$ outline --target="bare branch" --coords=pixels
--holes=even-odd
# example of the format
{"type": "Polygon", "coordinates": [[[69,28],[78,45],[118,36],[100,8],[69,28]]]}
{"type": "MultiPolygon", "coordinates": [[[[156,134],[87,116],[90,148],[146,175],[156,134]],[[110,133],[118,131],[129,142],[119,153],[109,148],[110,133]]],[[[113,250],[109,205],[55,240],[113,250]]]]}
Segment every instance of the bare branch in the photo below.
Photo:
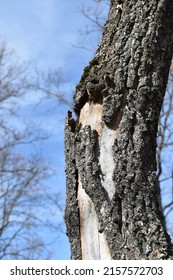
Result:
{"type": "Polygon", "coordinates": [[[22,103],[23,99],[27,97],[28,91],[35,89],[35,94],[38,91],[43,91],[42,96],[46,93],[49,98],[57,98],[57,102],[67,102],[60,90],[56,92],[61,83],[59,72],[49,73],[42,81],[41,87],[36,83],[38,76],[29,80],[27,74],[28,69],[26,63],[20,64],[13,51],[9,50],[5,44],[0,44],[0,135],[1,139],[0,150],[0,248],[0,259],[23,259],[46,258],[49,256],[48,247],[51,241],[43,241],[41,232],[45,229],[50,231],[56,228],[57,233],[61,223],[52,219],[46,220],[45,217],[52,216],[53,209],[60,214],[61,208],[58,204],[59,194],[56,194],[56,204],[53,198],[51,200],[51,206],[45,209],[45,205],[50,203],[49,200],[52,196],[46,183],[49,177],[53,175],[51,167],[36,149],[34,145],[48,139],[50,135],[37,128],[32,122],[28,123],[24,122],[19,110],[22,103]],[[28,154],[26,150],[26,145],[30,149],[36,152],[28,154]]]}

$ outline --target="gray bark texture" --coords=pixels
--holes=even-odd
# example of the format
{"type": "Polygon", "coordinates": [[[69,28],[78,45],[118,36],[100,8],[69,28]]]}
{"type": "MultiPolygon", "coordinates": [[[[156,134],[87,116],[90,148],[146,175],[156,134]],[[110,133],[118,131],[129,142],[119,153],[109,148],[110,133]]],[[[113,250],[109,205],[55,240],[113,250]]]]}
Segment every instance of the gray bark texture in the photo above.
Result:
{"type": "Polygon", "coordinates": [[[172,259],[172,246],[165,228],[163,215],[160,204],[160,192],[156,177],[156,142],[158,121],[166,86],[173,49],[173,1],[163,0],[126,0],[122,1],[112,0],[110,4],[110,11],[100,44],[93,59],[85,69],[76,90],[74,97],[74,110],[77,116],[75,121],[72,116],[72,112],[68,112],[65,127],[66,183],[67,187],[65,218],[67,229],[67,234],[70,239],[72,259],[172,259]]]}

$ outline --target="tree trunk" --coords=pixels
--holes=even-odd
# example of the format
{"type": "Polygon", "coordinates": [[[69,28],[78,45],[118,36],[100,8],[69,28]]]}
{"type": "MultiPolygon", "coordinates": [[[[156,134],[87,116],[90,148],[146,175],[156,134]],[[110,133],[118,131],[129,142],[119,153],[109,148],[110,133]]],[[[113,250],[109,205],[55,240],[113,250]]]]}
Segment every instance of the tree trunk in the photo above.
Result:
{"type": "Polygon", "coordinates": [[[77,115],[76,122],[72,117],[72,113],[68,112],[65,129],[65,141],[67,194],[65,216],[67,232],[71,245],[72,259],[172,259],[172,246],[165,228],[162,210],[160,204],[160,193],[156,177],[156,141],[158,121],[166,86],[173,48],[173,2],[166,0],[152,0],[148,1],[136,0],[126,0],[122,1],[112,0],[110,4],[109,18],[106,24],[102,39],[94,58],[85,69],[76,90],[74,97],[74,109],[77,115]]]}

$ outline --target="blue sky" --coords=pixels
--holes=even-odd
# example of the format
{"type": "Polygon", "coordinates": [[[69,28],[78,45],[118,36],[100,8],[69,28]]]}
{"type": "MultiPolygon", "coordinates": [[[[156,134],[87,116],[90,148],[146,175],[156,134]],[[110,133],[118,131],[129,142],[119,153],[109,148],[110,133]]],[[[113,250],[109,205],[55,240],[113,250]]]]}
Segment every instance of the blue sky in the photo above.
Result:
{"type": "MultiPolygon", "coordinates": [[[[90,0],[32,0],[28,1],[20,0],[0,0],[0,40],[7,42],[8,45],[16,50],[17,54],[24,60],[30,60],[32,64],[43,70],[51,70],[61,67],[66,84],[62,88],[66,90],[68,99],[72,99],[72,92],[76,84],[79,80],[83,69],[91,58],[93,54],[78,48],[71,47],[76,45],[81,41],[89,47],[96,46],[96,41],[89,39],[84,40],[79,31],[85,29],[86,24],[88,24],[87,20],[79,13],[78,7],[83,3],[86,5],[92,5],[94,1],[90,0]]],[[[51,183],[56,186],[58,190],[61,190],[64,204],[65,198],[64,150],[63,137],[64,121],[68,107],[56,104],[53,108],[51,104],[46,103],[49,108],[41,107],[32,117],[34,120],[39,122],[42,128],[49,130],[53,130],[54,135],[49,142],[41,147],[47,159],[53,162],[58,171],[58,175],[52,179],[51,183]],[[49,111],[45,113],[46,108],[49,111]]],[[[70,259],[70,252],[68,240],[64,233],[60,235],[55,247],[53,259],[70,259]]],[[[23,105],[23,113],[27,119],[31,118],[31,113],[28,102],[35,103],[36,95],[31,97],[23,105]]]]}
{"type": "MultiPolygon", "coordinates": [[[[60,67],[63,72],[63,76],[66,81],[64,88],[68,93],[67,95],[70,100],[72,97],[72,91],[79,80],[83,69],[91,58],[92,54],[81,49],[72,47],[72,45],[77,45],[82,39],[79,31],[84,29],[87,22],[80,13],[78,7],[83,3],[88,5],[92,5],[93,1],[75,0],[32,0],[28,1],[18,0],[0,0],[0,40],[6,42],[10,48],[14,48],[22,60],[30,60],[32,64],[43,70],[51,70],[60,67]]],[[[32,119],[37,120],[44,129],[53,130],[54,135],[47,144],[43,145],[42,149],[46,157],[53,162],[59,171],[57,176],[53,179],[52,183],[58,186],[62,193],[64,202],[65,198],[64,152],[63,137],[64,121],[67,110],[67,106],[57,105],[54,111],[45,114],[44,107],[32,116],[32,119]]],[[[53,257],[55,259],[70,259],[70,253],[68,240],[64,234],[60,234],[59,238],[57,242],[53,257]]],[[[23,103],[23,112],[26,118],[31,119],[31,112],[28,105],[28,101],[34,103],[35,96],[33,96],[23,103]]],[[[96,43],[90,41],[92,47],[96,43]]]]}
{"type": "MultiPolygon", "coordinates": [[[[52,65],[59,66],[66,70],[67,77],[71,79],[72,72],[76,77],[77,70],[80,65],[82,67],[87,62],[89,54],[85,53],[81,50],[77,50],[71,47],[70,44],[76,44],[80,38],[79,31],[85,23],[83,18],[78,11],[78,6],[85,1],[77,0],[72,1],[68,0],[64,1],[60,0],[32,0],[28,1],[16,0],[17,1],[9,0],[4,1],[0,0],[1,8],[0,14],[1,38],[10,43],[10,45],[15,48],[22,58],[30,58],[39,66],[48,68],[52,68],[52,65]]],[[[88,4],[93,1],[89,0],[88,4]]],[[[79,73],[77,79],[79,78],[79,73]]]]}

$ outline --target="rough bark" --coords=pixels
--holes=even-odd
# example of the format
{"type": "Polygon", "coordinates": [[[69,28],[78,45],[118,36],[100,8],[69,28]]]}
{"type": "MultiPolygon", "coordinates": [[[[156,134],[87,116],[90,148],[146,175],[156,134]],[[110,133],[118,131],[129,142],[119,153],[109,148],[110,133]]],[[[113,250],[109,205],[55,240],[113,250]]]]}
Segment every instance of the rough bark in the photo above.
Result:
{"type": "Polygon", "coordinates": [[[77,115],[77,120],[73,119],[70,111],[67,117],[65,129],[65,144],[67,184],[67,195],[65,215],[67,231],[71,245],[72,259],[172,259],[172,246],[168,234],[166,233],[162,211],[160,205],[160,194],[156,176],[156,141],[158,121],[166,86],[173,48],[173,2],[165,0],[152,0],[148,1],[136,0],[119,1],[113,0],[110,3],[110,10],[108,20],[105,26],[102,39],[94,58],[85,69],[76,90],[74,97],[74,109],[77,115]]]}

